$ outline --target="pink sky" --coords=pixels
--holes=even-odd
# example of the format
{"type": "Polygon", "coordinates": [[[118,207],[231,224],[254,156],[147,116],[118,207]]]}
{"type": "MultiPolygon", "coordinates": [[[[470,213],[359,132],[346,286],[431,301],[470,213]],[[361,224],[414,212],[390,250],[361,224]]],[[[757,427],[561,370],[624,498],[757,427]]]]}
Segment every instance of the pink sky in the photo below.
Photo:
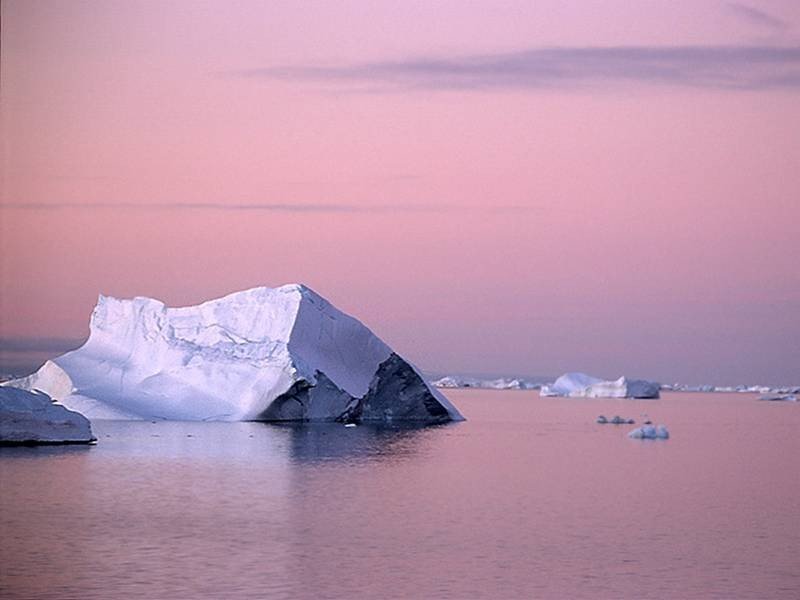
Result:
{"type": "Polygon", "coordinates": [[[710,383],[800,383],[800,11],[797,2],[386,2],[45,2],[2,1],[2,178],[0,223],[0,372],[21,363],[18,347],[43,347],[55,340],[83,338],[97,294],[154,296],[171,304],[193,303],[252,286],[302,281],[362,320],[403,355],[430,371],[556,375],[567,370],[710,383]]]}

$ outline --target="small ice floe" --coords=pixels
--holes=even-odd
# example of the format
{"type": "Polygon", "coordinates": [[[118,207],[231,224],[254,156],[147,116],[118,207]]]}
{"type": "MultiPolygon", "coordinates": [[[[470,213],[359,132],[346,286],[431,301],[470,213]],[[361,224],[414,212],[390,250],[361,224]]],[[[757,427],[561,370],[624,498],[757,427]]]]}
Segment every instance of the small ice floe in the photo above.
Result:
{"type": "Polygon", "coordinates": [[[628,437],[636,439],[669,439],[670,436],[666,426],[662,425],[655,426],[651,425],[644,425],[643,427],[637,428],[628,433],[628,437]]]}
{"type": "Polygon", "coordinates": [[[635,422],[633,419],[629,418],[628,419],[620,417],[619,415],[615,415],[614,417],[609,420],[604,415],[600,415],[596,421],[599,424],[613,424],[617,425],[622,424],[634,424],[635,422]]]}
{"type": "Polygon", "coordinates": [[[623,418],[617,415],[612,418],[610,422],[613,424],[633,424],[635,420],[628,418],[630,419],[623,418]]]}
{"type": "Polygon", "coordinates": [[[766,394],[759,397],[759,400],[764,401],[780,401],[797,402],[797,397],[793,394],[766,394]]]}

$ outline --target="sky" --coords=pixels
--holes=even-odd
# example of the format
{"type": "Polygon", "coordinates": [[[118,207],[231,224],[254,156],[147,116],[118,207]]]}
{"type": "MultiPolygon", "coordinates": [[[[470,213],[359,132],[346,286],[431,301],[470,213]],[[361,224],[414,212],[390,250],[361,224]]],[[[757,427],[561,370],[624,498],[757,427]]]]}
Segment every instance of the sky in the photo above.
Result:
{"type": "Polygon", "coordinates": [[[608,378],[624,374],[667,382],[800,384],[800,2],[656,1],[419,2],[73,1],[2,0],[0,50],[0,371],[22,371],[84,340],[97,294],[156,297],[173,306],[189,305],[249,287],[301,281],[364,322],[397,351],[429,372],[555,376],[577,369],[608,378]]]}

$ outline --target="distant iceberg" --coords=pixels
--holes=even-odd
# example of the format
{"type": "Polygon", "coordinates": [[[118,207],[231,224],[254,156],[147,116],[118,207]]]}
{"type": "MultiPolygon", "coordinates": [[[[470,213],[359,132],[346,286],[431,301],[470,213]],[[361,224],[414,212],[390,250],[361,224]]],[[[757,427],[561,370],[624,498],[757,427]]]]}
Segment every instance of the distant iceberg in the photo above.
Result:
{"type": "Polygon", "coordinates": [[[552,384],[542,386],[540,396],[589,397],[629,398],[659,398],[660,384],[643,380],[630,380],[623,376],[616,380],[608,381],[579,372],[565,373],[552,384]]]}
{"type": "Polygon", "coordinates": [[[416,368],[391,350],[363,324],[340,311],[304,285],[291,284],[276,288],[260,287],[236,293],[195,306],[173,309],[154,299],[140,297],[127,301],[101,295],[91,318],[89,339],[82,347],[49,361],[33,375],[3,384],[29,390],[39,389],[90,418],[137,418],[178,420],[269,421],[408,421],[430,423],[464,419],[443,395],[426,383],[416,368]]]}
{"type": "Polygon", "coordinates": [[[437,388],[450,388],[471,387],[462,380],[452,376],[446,376],[439,379],[432,381],[431,385],[437,388]]]}

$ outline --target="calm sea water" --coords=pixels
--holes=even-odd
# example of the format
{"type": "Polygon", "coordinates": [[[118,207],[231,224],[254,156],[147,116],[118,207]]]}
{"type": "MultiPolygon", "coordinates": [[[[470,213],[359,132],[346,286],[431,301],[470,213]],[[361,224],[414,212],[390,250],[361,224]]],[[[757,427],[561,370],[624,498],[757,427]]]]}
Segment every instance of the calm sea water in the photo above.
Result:
{"type": "Polygon", "coordinates": [[[346,428],[340,425],[290,427],[250,423],[96,422],[97,447],[0,449],[0,595],[4,598],[259,598],[800,598],[800,404],[758,402],[753,395],[671,393],[656,401],[539,398],[537,392],[448,391],[468,422],[424,429],[346,428]],[[668,425],[673,437],[667,441],[628,440],[629,426],[595,425],[600,413],[642,419],[644,414],[668,425]]]}

